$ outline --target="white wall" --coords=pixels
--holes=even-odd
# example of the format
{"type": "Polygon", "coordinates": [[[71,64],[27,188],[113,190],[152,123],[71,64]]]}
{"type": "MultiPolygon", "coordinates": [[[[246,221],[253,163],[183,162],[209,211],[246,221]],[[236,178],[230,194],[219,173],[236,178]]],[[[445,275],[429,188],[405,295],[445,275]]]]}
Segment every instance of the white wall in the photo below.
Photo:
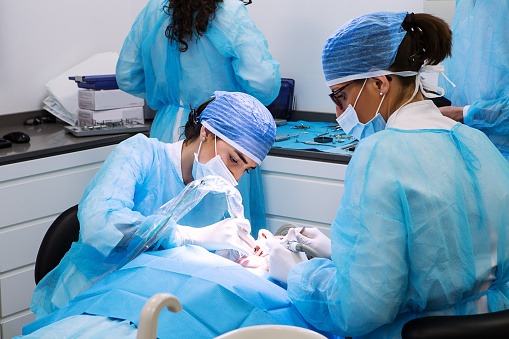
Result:
{"type": "Polygon", "coordinates": [[[453,15],[455,10],[455,6],[456,0],[424,0],[424,9],[423,7],[424,12],[432,14],[446,21],[450,26],[452,23],[453,15]]]}
{"type": "MultiPolygon", "coordinates": [[[[37,110],[41,109],[46,94],[45,83],[96,53],[111,51],[118,53],[134,19],[149,0],[0,0],[0,115],[37,110]]],[[[324,42],[338,27],[351,18],[369,12],[382,10],[421,12],[428,9],[433,13],[444,13],[452,19],[451,6],[455,0],[358,0],[347,3],[341,0],[317,0],[313,1],[295,0],[256,0],[248,9],[260,30],[266,35],[272,55],[281,63],[281,76],[294,78],[296,82],[297,109],[305,111],[334,112],[334,107],[329,102],[327,95],[329,91],[325,84],[321,68],[321,52],[324,42]]]]}
{"type": "Polygon", "coordinates": [[[257,26],[266,36],[269,45],[269,49],[275,59],[281,62],[280,68],[282,76],[295,79],[296,83],[295,87],[297,103],[297,109],[303,111],[326,112],[335,113],[334,106],[328,97],[330,90],[326,85],[322,71],[321,56],[323,46],[328,37],[338,28],[350,19],[363,14],[376,11],[394,11],[423,12],[423,0],[393,0],[389,1],[367,0],[344,1],[340,0],[316,0],[312,1],[304,0],[253,0],[253,4],[247,7],[257,26]]]}
{"type": "Polygon", "coordinates": [[[118,53],[136,15],[142,8],[141,0],[0,0],[0,115],[36,110],[42,108],[42,101],[46,95],[45,84],[63,72],[99,52],[113,51],[118,53]]]}

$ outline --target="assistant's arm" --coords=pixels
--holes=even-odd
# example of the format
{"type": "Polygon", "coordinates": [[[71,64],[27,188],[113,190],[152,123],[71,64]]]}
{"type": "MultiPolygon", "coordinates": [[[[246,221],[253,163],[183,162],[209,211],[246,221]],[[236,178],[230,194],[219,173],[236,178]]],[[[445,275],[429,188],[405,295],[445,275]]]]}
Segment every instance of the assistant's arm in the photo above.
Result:
{"type": "Polygon", "coordinates": [[[149,139],[141,133],[122,142],[114,149],[101,168],[88,185],[79,204],[78,216],[80,223],[80,237],[82,242],[95,248],[106,256],[119,244],[124,237],[128,238],[134,230],[150,226],[160,222],[165,217],[161,215],[144,215],[136,210],[136,205],[140,203],[140,196],[149,196],[143,200],[143,204],[153,204],[153,212],[165,202],[157,194],[157,189],[148,186],[155,184],[160,176],[157,166],[157,160],[160,149],[160,142],[153,139],[149,139]],[[151,198],[146,191],[152,189],[154,193],[151,198]]]}
{"type": "Polygon", "coordinates": [[[146,91],[142,44],[145,38],[145,35],[149,33],[156,21],[163,19],[163,15],[167,15],[163,11],[161,6],[155,6],[158,1],[151,1],[146,6],[138,15],[133,24],[123,44],[116,67],[116,79],[120,89],[128,93],[142,98],[146,98],[146,91]]]}
{"type": "Polygon", "coordinates": [[[395,215],[394,206],[399,206],[397,183],[390,178],[390,172],[381,157],[374,156],[368,168],[368,161],[371,157],[371,152],[363,148],[361,143],[348,167],[345,191],[334,222],[331,227],[332,259],[314,259],[299,264],[293,267],[288,277],[288,294],[306,320],[318,328],[342,336],[356,336],[366,334],[385,324],[393,321],[396,316],[405,295],[408,271],[406,260],[406,232],[403,221],[395,215]],[[377,176],[378,180],[373,180],[367,185],[368,178],[373,176],[373,171],[379,171],[385,175],[377,176]]]}
{"type": "Polygon", "coordinates": [[[493,100],[479,100],[474,102],[468,109],[464,117],[464,123],[467,125],[486,132],[489,134],[500,135],[509,135],[509,89],[504,92],[502,96],[493,100]]]}
{"type": "Polygon", "coordinates": [[[259,100],[265,105],[272,103],[279,93],[281,85],[281,77],[279,69],[279,62],[275,61],[269,51],[267,42],[263,33],[259,31],[243,4],[238,1],[227,1],[217,4],[221,7],[217,11],[215,19],[211,21],[210,34],[211,40],[214,45],[223,56],[231,58],[236,79],[245,91],[259,100]]]}

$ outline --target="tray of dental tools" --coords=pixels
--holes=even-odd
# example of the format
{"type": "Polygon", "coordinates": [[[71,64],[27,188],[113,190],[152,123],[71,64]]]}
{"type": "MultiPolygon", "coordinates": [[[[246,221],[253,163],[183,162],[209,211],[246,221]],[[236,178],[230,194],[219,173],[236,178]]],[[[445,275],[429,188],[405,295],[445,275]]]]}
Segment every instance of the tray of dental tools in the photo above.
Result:
{"type": "Polygon", "coordinates": [[[288,121],[286,125],[277,127],[276,140],[272,147],[277,147],[289,149],[306,150],[313,150],[330,153],[352,155],[358,142],[355,138],[347,136],[338,124],[327,122],[314,122],[302,121],[292,122],[288,121]]]}
{"type": "Polygon", "coordinates": [[[146,125],[134,120],[133,121],[129,120],[123,121],[124,120],[116,122],[107,122],[97,123],[93,125],[75,126],[65,126],[64,128],[67,132],[72,134],[77,137],[93,136],[104,135],[145,132],[150,130],[150,126],[146,125]]]}

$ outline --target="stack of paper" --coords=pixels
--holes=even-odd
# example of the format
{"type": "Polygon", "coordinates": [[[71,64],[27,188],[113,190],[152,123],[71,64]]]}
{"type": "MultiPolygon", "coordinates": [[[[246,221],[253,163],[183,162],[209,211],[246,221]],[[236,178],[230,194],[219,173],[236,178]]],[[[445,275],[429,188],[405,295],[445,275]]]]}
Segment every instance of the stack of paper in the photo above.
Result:
{"type": "Polygon", "coordinates": [[[74,76],[78,74],[114,74],[118,58],[118,54],[113,52],[107,52],[95,55],[63,73],[54,79],[49,81],[46,85],[48,92],[48,97],[43,100],[44,105],[43,108],[67,123],[75,125],[78,119],[78,87],[74,82],[69,80],[69,76],[74,76]]]}

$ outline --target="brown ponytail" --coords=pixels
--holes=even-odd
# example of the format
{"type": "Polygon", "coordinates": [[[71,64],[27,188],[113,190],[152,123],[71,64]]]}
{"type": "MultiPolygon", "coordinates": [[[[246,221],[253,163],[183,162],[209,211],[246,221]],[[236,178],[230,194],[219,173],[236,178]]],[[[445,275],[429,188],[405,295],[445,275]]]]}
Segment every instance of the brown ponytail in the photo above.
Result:
{"type": "Polygon", "coordinates": [[[185,137],[184,144],[187,144],[193,141],[199,137],[201,128],[202,126],[198,118],[202,111],[206,108],[208,104],[214,100],[214,97],[203,103],[197,108],[190,111],[188,120],[185,125],[183,134],[185,137]]]}
{"type": "MultiPolygon", "coordinates": [[[[418,13],[419,14],[409,13],[402,24],[402,26],[407,32],[399,47],[394,63],[388,69],[392,71],[418,71],[425,63],[429,65],[437,65],[447,57],[451,55],[452,39],[452,33],[447,23],[441,19],[430,14],[418,13]]],[[[414,77],[403,78],[399,78],[405,86],[414,83],[414,77]]]]}

